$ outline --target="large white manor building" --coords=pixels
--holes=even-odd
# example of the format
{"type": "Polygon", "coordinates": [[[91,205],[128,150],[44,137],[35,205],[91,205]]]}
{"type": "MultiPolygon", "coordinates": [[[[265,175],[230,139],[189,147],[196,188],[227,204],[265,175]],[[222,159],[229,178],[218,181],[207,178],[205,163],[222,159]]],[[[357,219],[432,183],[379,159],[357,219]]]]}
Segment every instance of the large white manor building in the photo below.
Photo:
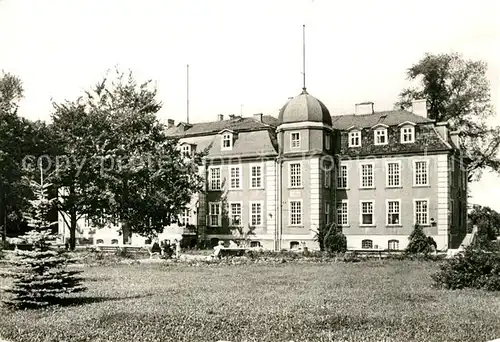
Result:
{"type": "MultiPolygon", "coordinates": [[[[191,123],[168,121],[168,134],[179,139],[182,151],[188,154],[207,149],[208,153],[200,170],[206,179],[206,190],[193,199],[178,223],[168,227],[160,238],[179,238],[204,240],[214,244],[219,240],[234,240],[241,236],[241,231],[252,231],[247,237],[252,245],[275,250],[295,248],[301,243],[313,249],[319,247],[313,236],[319,228],[333,222],[337,223],[346,235],[349,249],[404,249],[415,223],[422,225],[426,234],[432,236],[440,250],[458,247],[466,233],[467,217],[467,174],[465,170],[465,159],[458,147],[458,134],[449,131],[447,124],[428,119],[425,100],[415,101],[411,110],[394,110],[375,112],[372,102],[356,104],[354,114],[331,116],[325,105],[305,90],[284,104],[277,117],[258,114],[248,117],[218,115],[217,120],[209,122],[191,123]]],[[[95,243],[111,244],[121,242],[116,226],[95,231],[82,218],[77,236],[92,236],[95,243]]],[[[59,219],[60,234],[70,236],[64,220],[59,219]]],[[[132,244],[145,244],[145,238],[133,235],[132,244]]]]}

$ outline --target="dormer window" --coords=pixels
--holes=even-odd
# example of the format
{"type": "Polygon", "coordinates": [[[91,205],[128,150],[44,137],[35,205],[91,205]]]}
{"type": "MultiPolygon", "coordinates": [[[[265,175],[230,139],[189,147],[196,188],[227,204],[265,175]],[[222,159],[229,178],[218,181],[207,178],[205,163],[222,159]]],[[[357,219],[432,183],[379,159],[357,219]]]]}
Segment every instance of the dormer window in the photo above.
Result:
{"type": "Polygon", "coordinates": [[[233,137],[231,133],[224,133],[222,139],[222,149],[224,149],[228,150],[232,149],[233,141],[233,137]]]}
{"type": "Polygon", "coordinates": [[[413,143],[415,140],[415,131],[414,126],[406,125],[408,126],[405,126],[401,127],[401,143],[413,143]]]}
{"type": "Polygon", "coordinates": [[[296,149],[300,148],[300,132],[292,132],[291,135],[291,147],[292,149],[296,149]]]}
{"type": "Polygon", "coordinates": [[[377,145],[384,145],[388,143],[387,133],[387,129],[385,128],[374,129],[374,144],[377,145]]]}
{"type": "Polygon", "coordinates": [[[361,132],[356,130],[357,131],[353,131],[349,132],[348,142],[348,146],[351,147],[360,147],[361,145],[361,132]]]}

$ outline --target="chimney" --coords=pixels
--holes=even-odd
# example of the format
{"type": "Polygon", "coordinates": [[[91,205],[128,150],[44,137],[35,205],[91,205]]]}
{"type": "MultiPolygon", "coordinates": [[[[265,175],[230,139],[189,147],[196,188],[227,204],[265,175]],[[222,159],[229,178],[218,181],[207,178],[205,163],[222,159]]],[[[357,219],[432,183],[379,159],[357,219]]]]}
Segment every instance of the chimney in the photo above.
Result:
{"type": "Polygon", "coordinates": [[[444,140],[444,141],[448,142],[448,123],[446,122],[439,122],[437,123],[436,124],[436,129],[440,135],[444,140]]]}
{"type": "Polygon", "coordinates": [[[253,114],[254,120],[255,118],[258,122],[262,122],[262,120],[263,114],[261,113],[256,113],[258,114],[253,114]]]}
{"type": "Polygon", "coordinates": [[[171,128],[174,127],[175,123],[176,122],[172,119],[167,119],[167,128],[171,128]]]}
{"type": "Polygon", "coordinates": [[[222,114],[218,114],[217,117],[217,121],[223,121],[224,119],[224,115],[222,114]]]}
{"type": "Polygon", "coordinates": [[[229,114],[229,119],[232,120],[236,118],[236,115],[234,114],[229,114]]]}
{"type": "Polygon", "coordinates": [[[459,133],[458,131],[454,131],[450,132],[450,138],[453,144],[458,148],[460,148],[459,133]]]}
{"type": "Polygon", "coordinates": [[[427,100],[425,99],[420,99],[416,100],[413,100],[412,103],[412,107],[411,112],[420,116],[428,118],[427,117],[427,100]]]}
{"type": "Polygon", "coordinates": [[[372,102],[362,102],[364,103],[359,103],[355,105],[355,115],[372,114],[374,113],[374,103],[372,102]]]}

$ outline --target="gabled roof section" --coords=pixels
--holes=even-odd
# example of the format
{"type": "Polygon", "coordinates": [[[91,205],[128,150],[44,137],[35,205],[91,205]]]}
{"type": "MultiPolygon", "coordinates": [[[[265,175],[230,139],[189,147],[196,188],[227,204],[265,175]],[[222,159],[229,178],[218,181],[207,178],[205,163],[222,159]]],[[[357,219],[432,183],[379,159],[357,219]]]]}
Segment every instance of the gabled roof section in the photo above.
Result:
{"type": "Polygon", "coordinates": [[[376,124],[370,128],[372,129],[376,129],[380,127],[383,128],[388,128],[389,126],[385,124],[381,123],[378,123],[376,124]]]}
{"type": "Polygon", "coordinates": [[[178,126],[183,126],[185,129],[188,128],[192,127],[194,125],[184,122],[180,122],[175,126],[180,127],[178,126]]]}
{"type": "Polygon", "coordinates": [[[351,131],[355,130],[360,131],[362,128],[358,126],[352,126],[348,128],[347,127],[346,131],[351,131]]]}
{"type": "Polygon", "coordinates": [[[226,132],[233,134],[233,135],[237,133],[233,130],[226,128],[224,129],[219,132],[218,133],[218,134],[222,134],[226,132]]]}
{"type": "Polygon", "coordinates": [[[399,127],[402,126],[409,125],[414,126],[417,124],[414,122],[410,121],[407,121],[403,122],[398,125],[399,127]]]}
{"type": "Polygon", "coordinates": [[[393,110],[391,111],[387,111],[377,112],[372,114],[358,115],[351,114],[347,115],[332,116],[333,126],[334,129],[343,130],[348,130],[353,127],[370,128],[378,124],[383,124],[387,126],[396,126],[405,122],[411,122],[418,124],[433,123],[433,120],[418,115],[405,110],[393,110]]]}
{"type": "Polygon", "coordinates": [[[272,116],[266,115],[262,115],[262,122],[252,117],[246,117],[220,121],[205,122],[189,124],[190,127],[184,126],[184,130],[180,127],[178,125],[167,129],[167,135],[176,137],[189,136],[196,136],[216,134],[225,129],[231,130],[235,132],[244,131],[251,131],[269,129],[275,129],[278,125],[278,119],[272,116]]]}

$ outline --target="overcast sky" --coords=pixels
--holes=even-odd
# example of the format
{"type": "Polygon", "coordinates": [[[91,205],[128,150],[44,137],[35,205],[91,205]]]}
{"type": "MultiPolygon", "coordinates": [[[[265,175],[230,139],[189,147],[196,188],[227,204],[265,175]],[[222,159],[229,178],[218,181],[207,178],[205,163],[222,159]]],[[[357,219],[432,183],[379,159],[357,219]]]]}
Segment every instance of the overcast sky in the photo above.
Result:
{"type": "MultiPolygon", "coordinates": [[[[500,109],[500,5],[494,0],[459,1],[429,0],[413,1],[242,0],[0,0],[0,69],[19,75],[24,84],[25,98],[21,104],[20,114],[31,119],[49,119],[52,100],[74,99],[102,78],[106,71],[117,66],[123,70],[132,69],[138,80],[152,79],[157,82],[160,100],[165,104],[160,114],[162,119],[186,120],[186,64],[190,64],[190,121],[211,121],[220,113],[249,115],[260,112],[275,115],[288,98],[300,93],[302,85],[302,25],[306,23],[307,68],[307,86],[309,93],[323,101],[333,115],[352,113],[357,102],[374,101],[376,110],[391,109],[399,91],[406,85],[405,70],[420,59],[425,53],[460,52],[467,58],[485,60],[488,64],[494,105],[500,109]]],[[[485,175],[481,183],[473,185],[472,202],[491,206],[500,211],[500,201],[493,202],[500,192],[500,181],[497,176],[485,175]]]]}

